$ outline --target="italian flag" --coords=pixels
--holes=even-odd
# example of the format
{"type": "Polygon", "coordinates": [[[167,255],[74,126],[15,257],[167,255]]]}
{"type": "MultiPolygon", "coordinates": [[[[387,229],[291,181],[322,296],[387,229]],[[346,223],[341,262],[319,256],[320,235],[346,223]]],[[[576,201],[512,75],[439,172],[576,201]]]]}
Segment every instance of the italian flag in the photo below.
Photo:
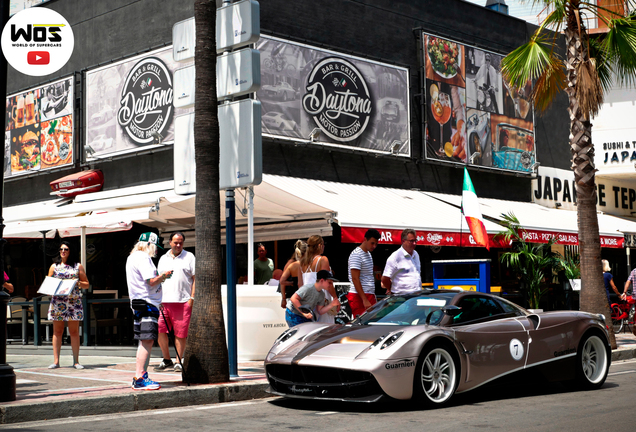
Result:
{"type": "Polygon", "coordinates": [[[464,177],[462,197],[462,212],[465,217],[471,233],[474,239],[477,244],[487,248],[489,251],[489,244],[488,237],[480,209],[479,203],[473,185],[466,167],[464,169],[464,177]]]}

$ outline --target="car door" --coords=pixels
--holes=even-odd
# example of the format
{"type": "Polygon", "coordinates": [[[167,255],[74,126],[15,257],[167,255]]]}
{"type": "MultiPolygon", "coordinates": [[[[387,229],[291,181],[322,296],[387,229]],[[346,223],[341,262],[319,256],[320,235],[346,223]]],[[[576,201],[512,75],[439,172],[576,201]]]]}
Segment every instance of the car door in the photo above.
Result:
{"type": "Polygon", "coordinates": [[[528,348],[528,325],[523,322],[526,318],[502,309],[501,305],[490,297],[475,295],[462,297],[457,306],[462,307],[462,313],[453,319],[451,326],[456,331],[456,338],[463,348],[467,357],[465,381],[461,386],[462,390],[467,390],[485,383],[505,374],[524,367],[528,348]]]}

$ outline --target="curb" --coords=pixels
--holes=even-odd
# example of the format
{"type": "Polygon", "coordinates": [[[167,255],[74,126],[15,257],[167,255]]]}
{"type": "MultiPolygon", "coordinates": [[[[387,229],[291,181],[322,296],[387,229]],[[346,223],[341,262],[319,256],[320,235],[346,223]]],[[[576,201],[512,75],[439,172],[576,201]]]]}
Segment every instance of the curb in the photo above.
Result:
{"type": "Polygon", "coordinates": [[[146,410],[239,401],[264,398],[272,396],[265,392],[268,382],[258,382],[188,387],[181,387],[149,392],[132,392],[119,395],[99,396],[84,398],[79,397],[58,401],[27,404],[9,405],[0,407],[0,424],[7,424],[82,416],[119,413],[146,410]]]}
{"type": "Polygon", "coordinates": [[[612,353],[612,362],[617,361],[635,359],[636,357],[636,348],[627,348],[625,349],[621,349],[613,350],[612,353]]]}

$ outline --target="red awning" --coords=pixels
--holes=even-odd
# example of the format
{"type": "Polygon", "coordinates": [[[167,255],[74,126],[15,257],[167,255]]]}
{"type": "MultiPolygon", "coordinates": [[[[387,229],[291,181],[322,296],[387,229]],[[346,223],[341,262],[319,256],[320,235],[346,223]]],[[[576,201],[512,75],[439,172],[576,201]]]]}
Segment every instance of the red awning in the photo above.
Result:
{"type": "MultiPolygon", "coordinates": [[[[418,245],[443,246],[479,247],[468,232],[464,232],[424,231],[416,230],[418,245]]],[[[547,231],[531,230],[524,231],[524,238],[532,243],[548,243],[553,236],[557,238],[557,244],[564,245],[578,245],[578,234],[547,231]]],[[[341,227],[341,241],[344,243],[361,243],[368,228],[352,227],[341,227]]],[[[401,244],[400,238],[402,229],[379,229],[381,236],[378,244],[390,244],[397,245],[401,244]]],[[[620,236],[612,236],[600,235],[601,247],[608,248],[624,248],[624,237],[620,236]]],[[[510,247],[502,241],[494,241],[495,234],[489,234],[489,247],[504,248],[510,247]]]]}

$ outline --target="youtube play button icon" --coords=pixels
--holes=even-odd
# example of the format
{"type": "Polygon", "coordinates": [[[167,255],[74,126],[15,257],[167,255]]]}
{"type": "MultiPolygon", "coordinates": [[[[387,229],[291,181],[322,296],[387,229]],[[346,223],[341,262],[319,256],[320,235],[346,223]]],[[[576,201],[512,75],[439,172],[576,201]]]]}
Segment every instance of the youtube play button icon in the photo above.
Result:
{"type": "Polygon", "coordinates": [[[27,54],[27,63],[30,65],[48,65],[50,62],[50,56],[49,52],[45,51],[29,51],[27,54]]]}

